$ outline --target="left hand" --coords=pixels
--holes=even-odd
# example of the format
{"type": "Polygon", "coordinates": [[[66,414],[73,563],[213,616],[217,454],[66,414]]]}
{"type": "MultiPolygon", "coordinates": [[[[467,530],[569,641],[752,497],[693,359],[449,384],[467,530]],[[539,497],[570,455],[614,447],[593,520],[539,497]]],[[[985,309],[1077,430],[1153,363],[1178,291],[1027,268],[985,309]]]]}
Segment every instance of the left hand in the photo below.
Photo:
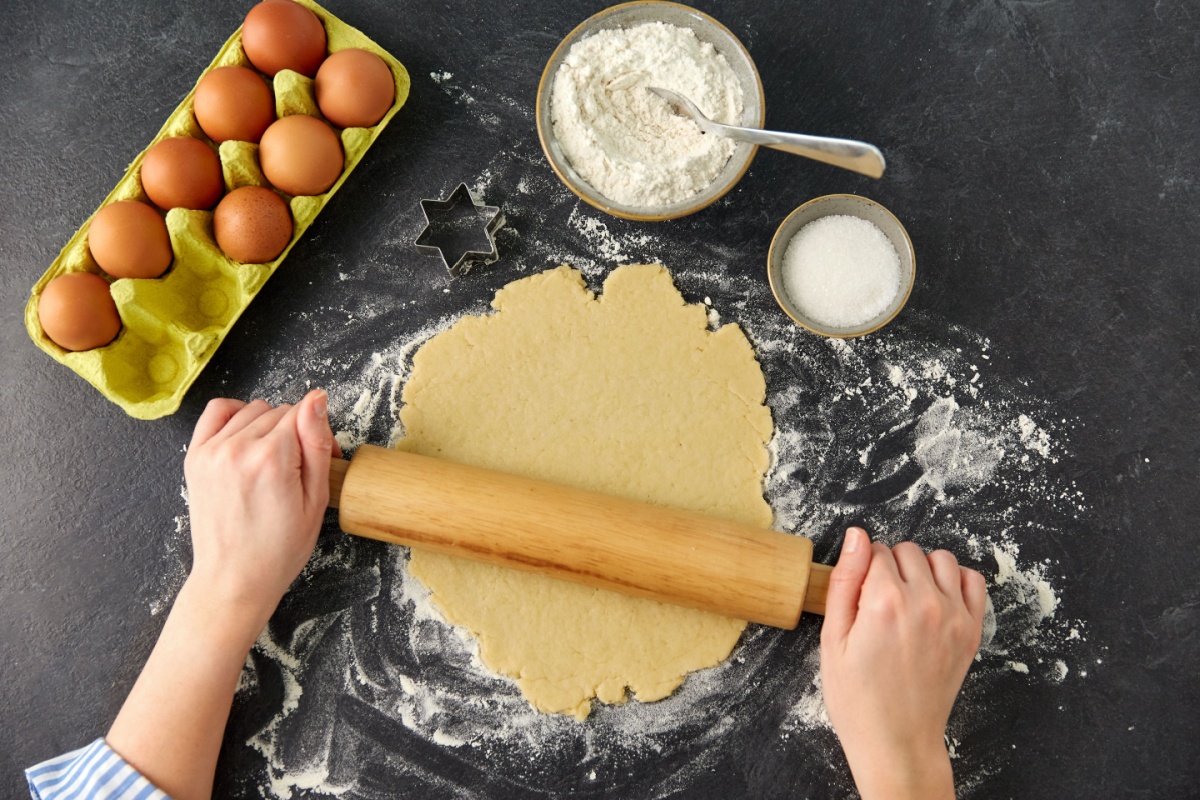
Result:
{"type": "Polygon", "coordinates": [[[294,406],[284,405],[274,408],[261,399],[248,404],[238,400],[216,399],[210,402],[198,422],[185,460],[185,474],[190,506],[194,561],[189,583],[199,584],[213,601],[228,603],[261,630],[285,592],[308,561],[314,547],[328,501],[328,478],[331,456],[340,454],[328,422],[325,391],[315,389],[294,406]]]}
{"type": "Polygon", "coordinates": [[[328,501],[328,477],[331,455],[341,455],[328,424],[325,391],[315,390],[295,406],[272,407],[264,401],[212,400],[198,421],[184,464],[191,514],[194,564],[166,620],[155,648],[107,736],[109,746],[169,796],[185,800],[211,798],[215,768],[232,700],[249,651],[285,592],[307,562],[314,547],[328,501]]]}

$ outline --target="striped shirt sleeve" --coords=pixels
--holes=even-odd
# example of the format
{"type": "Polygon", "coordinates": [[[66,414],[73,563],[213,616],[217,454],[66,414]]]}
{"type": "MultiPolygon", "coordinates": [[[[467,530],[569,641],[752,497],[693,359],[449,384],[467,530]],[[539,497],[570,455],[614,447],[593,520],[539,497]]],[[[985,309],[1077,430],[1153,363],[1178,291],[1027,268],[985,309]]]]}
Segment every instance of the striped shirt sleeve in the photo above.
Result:
{"type": "Polygon", "coordinates": [[[168,796],[156,787],[107,745],[102,737],[87,746],[54,758],[27,769],[25,773],[33,800],[169,800],[168,796]]]}

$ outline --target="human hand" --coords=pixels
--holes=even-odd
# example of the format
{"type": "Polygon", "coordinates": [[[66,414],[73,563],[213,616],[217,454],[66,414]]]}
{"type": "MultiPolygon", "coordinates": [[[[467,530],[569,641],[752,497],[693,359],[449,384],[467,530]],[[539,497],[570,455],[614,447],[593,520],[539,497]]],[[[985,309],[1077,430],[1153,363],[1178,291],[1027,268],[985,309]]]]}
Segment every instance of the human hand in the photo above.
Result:
{"type": "Polygon", "coordinates": [[[826,708],[863,799],[954,798],[953,780],[944,735],[950,711],[980,642],[986,595],[984,579],[977,571],[960,567],[952,554],[941,549],[926,556],[916,544],[905,542],[890,550],[884,544],[871,544],[865,530],[849,528],[839,560],[831,575],[821,639],[821,675],[826,708]]]}
{"type": "Polygon", "coordinates": [[[247,404],[239,400],[217,399],[210,402],[198,421],[184,462],[190,510],[194,560],[188,583],[200,587],[210,602],[224,603],[244,623],[253,641],[310,557],[328,504],[328,477],[331,454],[341,456],[328,423],[325,391],[313,390],[295,406],[285,405],[274,408],[261,399],[247,404]]]}

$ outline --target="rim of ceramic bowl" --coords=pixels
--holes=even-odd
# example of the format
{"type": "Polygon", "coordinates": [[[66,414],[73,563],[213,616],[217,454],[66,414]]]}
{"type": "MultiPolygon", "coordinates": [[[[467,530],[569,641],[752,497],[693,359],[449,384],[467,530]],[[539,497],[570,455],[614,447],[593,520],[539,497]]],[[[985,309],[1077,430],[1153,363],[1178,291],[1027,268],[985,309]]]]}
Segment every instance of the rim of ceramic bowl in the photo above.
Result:
{"type": "Polygon", "coordinates": [[[816,197],[795,208],[778,226],[770,244],[767,257],[767,275],[772,293],[778,305],[793,322],[812,333],[829,338],[855,338],[876,332],[892,321],[906,305],[915,284],[917,263],[911,239],[905,227],[890,210],[878,202],[859,195],[848,193],[840,193],[816,197]],[[784,298],[790,299],[782,285],[782,277],[777,281],[773,265],[777,248],[786,248],[798,230],[784,241],[780,241],[784,230],[794,218],[811,206],[828,202],[835,199],[842,199],[866,204],[875,208],[892,221],[902,237],[911,266],[908,283],[893,310],[883,319],[868,327],[835,332],[817,327],[793,314],[784,298]]]}
{"type": "Polygon", "coordinates": [[[585,202],[597,209],[614,216],[637,221],[663,221],[687,216],[711,205],[723,197],[737,185],[748,170],[758,151],[758,145],[753,145],[743,165],[716,194],[709,198],[674,212],[663,214],[628,212],[606,205],[600,200],[604,196],[597,190],[591,189],[598,197],[591,197],[577,186],[552,154],[548,139],[553,135],[551,122],[543,111],[543,97],[554,77],[550,68],[558,61],[561,51],[578,41],[581,31],[596,21],[628,8],[642,6],[659,6],[674,7],[701,18],[728,36],[748,63],[758,97],[759,113],[757,127],[762,128],[765,122],[765,97],[761,76],[749,52],[736,35],[713,17],[690,6],[668,0],[633,0],[606,8],[588,17],[573,28],[560,42],[551,54],[544,68],[538,85],[535,103],[535,119],[539,140],[545,156],[552,169],[565,186],[585,202]]]}

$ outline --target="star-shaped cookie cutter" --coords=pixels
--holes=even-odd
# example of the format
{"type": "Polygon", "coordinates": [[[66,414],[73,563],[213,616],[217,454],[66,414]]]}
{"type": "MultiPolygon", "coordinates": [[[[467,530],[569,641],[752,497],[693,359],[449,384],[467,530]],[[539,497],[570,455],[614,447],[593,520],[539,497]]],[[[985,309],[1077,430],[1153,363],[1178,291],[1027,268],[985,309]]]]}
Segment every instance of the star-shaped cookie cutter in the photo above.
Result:
{"type": "Polygon", "coordinates": [[[488,206],[475,199],[465,183],[461,183],[445,200],[421,199],[420,204],[427,224],[413,243],[426,256],[439,257],[453,278],[462,275],[475,263],[492,263],[499,258],[494,235],[504,225],[505,220],[498,207],[488,206]],[[447,250],[453,246],[455,238],[460,241],[466,236],[479,233],[474,224],[480,224],[489,249],[480,249],[477,234],[472,244],[466,247],[452,264],[447,257],[447,250]],[[460,209],[467,205],[474,215],[464,215],[460,209]],[[464,216],[474,217],[467,220],[464,216]]]}

